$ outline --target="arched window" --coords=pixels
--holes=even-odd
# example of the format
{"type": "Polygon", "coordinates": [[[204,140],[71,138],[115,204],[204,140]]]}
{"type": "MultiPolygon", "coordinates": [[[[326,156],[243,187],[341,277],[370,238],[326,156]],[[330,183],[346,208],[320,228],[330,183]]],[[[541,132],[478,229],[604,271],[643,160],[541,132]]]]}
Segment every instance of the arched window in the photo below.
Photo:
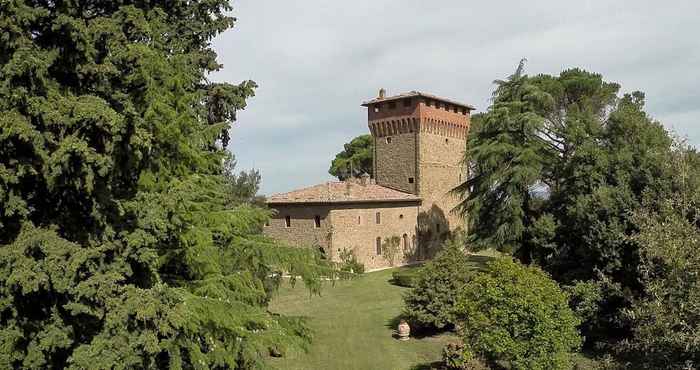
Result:
{"type": "Polygon", "coordinates": [[[408,236],[407,234],[403,234],[402,241],[403,239],[403,250],[406,251],[407,251],[409,247],[408,242],[408,236]]]}
{"type": "Polygon", "coordinates": [[[382,253],[381,243],[381,239],[382,238],[378,237],[376,239],[376,255],[381,255],[382,253]]]}

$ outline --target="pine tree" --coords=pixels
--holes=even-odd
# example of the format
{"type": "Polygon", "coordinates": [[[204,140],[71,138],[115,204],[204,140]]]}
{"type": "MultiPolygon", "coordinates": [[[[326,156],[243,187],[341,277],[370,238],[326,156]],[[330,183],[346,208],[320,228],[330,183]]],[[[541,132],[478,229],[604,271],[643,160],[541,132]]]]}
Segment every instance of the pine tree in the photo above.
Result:
{"type": "Polygon", "coordinates": [[[371,135],[366,134],[354,138],[348,143],[344,144],[344,150],[336,154],[336,156],[332,161],[328,173],[334,176],[341,180],[345,180],[352,177],[358,177],[364,173],[373,176],[374,140],[371,135]]]}
{"type": "Polygon", "coordinates": [[[513,74],[506,81],[495,80],[497,87],[493,94],[493,103],[488,112],[479,118],[479,129],[470,136],[465,160],[472,164],[469,178],[454,190],[464,199],[458,207],[468,217],[472,241],[476,246],[495,247],[501,250],[519,254],[528,261],[531,254],[527,244],[527,234],[532,226],[533,214],[536,208],[536,201],[533,192],[544,176],[545,164],[553,154],[549,143],[538,134],[543,131],[544,119],[536,113],[548,102],[548,96],[531,84],[524,72],[524,59],[513,74]]]}
{"type": "Polygon", "coordinates": [[[260,235],[269,211],[246,204],[228,206],[223,168],[229,126],[256,86],[251,80],[238,85],[209,83],[205,75],[219,68],[209,40],[234,24],[228,0],[152,1],[13,0],[0,2],[0,368],[261,368],[267,353],[283,351],[286,345],[304,345],[310,337],[301,320],[268,313],[267,304],[282,270],[301,277],[314,289],[318,288],[318,274],[324,270],[311,251],[283,247],[260,235]]]}

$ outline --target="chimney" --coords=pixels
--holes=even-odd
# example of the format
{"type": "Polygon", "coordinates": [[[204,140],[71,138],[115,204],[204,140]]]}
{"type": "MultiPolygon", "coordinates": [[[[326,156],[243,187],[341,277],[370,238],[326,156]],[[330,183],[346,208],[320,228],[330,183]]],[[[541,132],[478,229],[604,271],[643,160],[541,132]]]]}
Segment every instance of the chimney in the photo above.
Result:
{"type": "Polygon", "coordinates": [[[360,176],[360,183],[362,186],[366,186],[370,184],[371,182],[370,174],[364,173],[360,176]]]}
{"type": "Polygon", "coordinates": [[[386,90],[383,88],[382,87],[379,91],[379,95],[378,98],[381,99],[385,98],[386,94],[386,90]]]}

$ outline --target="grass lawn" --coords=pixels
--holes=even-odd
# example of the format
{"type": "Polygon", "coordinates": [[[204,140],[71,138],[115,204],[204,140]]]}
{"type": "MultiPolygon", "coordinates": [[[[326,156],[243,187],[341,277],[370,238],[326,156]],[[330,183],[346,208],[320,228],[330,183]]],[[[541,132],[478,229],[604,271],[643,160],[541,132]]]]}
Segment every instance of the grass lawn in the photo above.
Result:
{"type": "Polygon", "coordinates": [[[280,369],[349,369],[403,369],[420,368],[432,362],[440,360],[442,347],[449,341],[456,338],[451,334],[446,334],[418,339],[412,338],[406,342],[399,341],[393,337],[396,318],[402,311],[402,293],[408,289],[390,284],[391,273],[397,269],[391,269],[369,273],[355,280],[336,282],[334,287],[330,282],[324,287],[321,296],[311,296],[301,282],[293,288],[286,282],[270,306],[272,311],[289,315],[306,316],[314,334],[314,340],[309,352],[294,352],[281,359],[272,359],[271,364],[280,369]]]}
{"type": "MultiPolygon", "coordinates": [[[[312,296],[300,282],[294,288],[285,282],[269,308],[274,312],[306,317],[314,335],[314,340],[308,353],[302,351],[290,353],[284,358],[272,360],[272,364],[280,369],[344,369],[380,369],[384,370],[429,368],[429,364],[440,360],[442,349],[446,343],[456,340],[456,336],[450,333],[416,339],[412,337],[408,342],[397,341],[393,336],[403,305],[402,294],[408,289],[391,284],[392,272],[402,269],[410,269],[415,267],[398,268],[368,273],[355,280],[336,282],[334,287],[329,281],[319,296],[312,296]]],[[[484,251],[469,257],[472,267],[479,270],[498,253],[484,251]]]]}

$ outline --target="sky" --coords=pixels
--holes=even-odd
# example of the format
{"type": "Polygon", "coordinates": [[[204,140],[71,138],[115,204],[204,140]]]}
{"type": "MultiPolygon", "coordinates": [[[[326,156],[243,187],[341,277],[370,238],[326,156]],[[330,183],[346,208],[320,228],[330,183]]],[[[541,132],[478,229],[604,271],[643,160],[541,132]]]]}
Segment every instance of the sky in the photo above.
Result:
{"type": "Polygon", "coordinates": [[[505,78],[514,71],[521,58],[527,58],[526,73],[532,75],[542,73],[557,75],[563,70],[576,67],[602,74],[605,79],[622,84],[622,92],[643,91],[646,95],[646,112],[695,146],[700,148],[700,0],[634,1],[581,0],[499,1],[442,0],[438,1],[390,0],[359,1],[299,0],[283,1],[261,0],[233,0],[236,26],[217,37],[212,43],[224,68],[209,77],[214,81],[237,83],[251,78],[260,86],[232,128],[229,150],[236,155],[239,170],[257,168],[262,174],[261,193],[269,195],[319,183],[333,179],[327,172],[331,161],[347,141],[358,135],[368,133],[366,110],[361,103],[377,96],[379,88],[385,88],[388,95],[416,90],[471,104],[480,112],[488,108],[494,80],[505,78]]]}

